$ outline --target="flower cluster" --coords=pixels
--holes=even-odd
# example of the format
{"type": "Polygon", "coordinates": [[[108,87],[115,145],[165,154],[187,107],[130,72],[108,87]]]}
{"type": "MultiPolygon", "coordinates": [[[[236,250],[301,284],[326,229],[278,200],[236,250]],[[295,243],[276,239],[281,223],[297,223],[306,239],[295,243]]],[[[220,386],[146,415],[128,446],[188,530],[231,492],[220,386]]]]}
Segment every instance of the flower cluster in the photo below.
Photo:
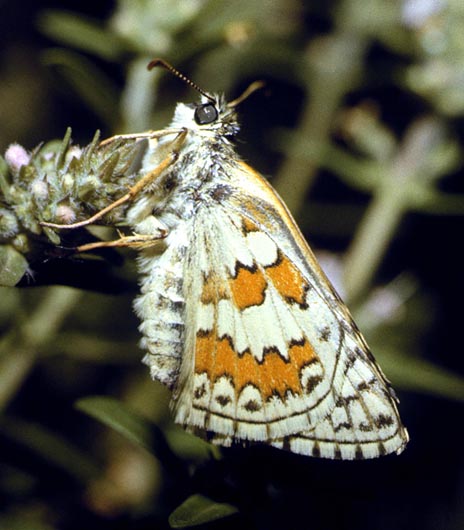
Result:
{"type": "MultiPolygon", "coordinates": [[[[24,269],[30,256],[46,245],[59,245],[61,241],[57,231],[41,225],[42,222],[66,224],[85,219],[126,193],[129,187],[133,185],[137,177],[143,142],[117,139],[101,144],[98,131],[87,147],[81,148],[71,143],[71,131],[69,128],[62,141],[51,142],[40,146],[29,153],[20,145],[14,143],[7,149],[3,160],[0,156],[0,260],[3,264],[12,262],[12,257],[16,256],[24,269]]],[[[126,209],[123,205],[111,211],[100,222],[112,226],[123,223],[126,209]]],[[[15,279],[21,274],[18,270],[15,279]]],[[[15,283],[11,280],[6,283],[15,283]]]]}

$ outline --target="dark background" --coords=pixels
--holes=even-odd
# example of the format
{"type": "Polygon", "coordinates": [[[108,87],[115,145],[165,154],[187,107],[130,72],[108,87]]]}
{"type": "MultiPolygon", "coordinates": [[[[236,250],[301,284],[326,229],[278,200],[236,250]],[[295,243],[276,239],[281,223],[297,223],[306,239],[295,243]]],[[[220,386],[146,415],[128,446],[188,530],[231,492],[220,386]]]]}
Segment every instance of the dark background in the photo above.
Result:
{"type": "MultiPolygon", "coordinates": [[[[404,215],[375,275],[375,286],[384,285],[405,271],[417,286],[397,319],[366,334],[372,346],[387,344],[400,350],[398,358],[388,358],[388,366],[397,366],[391,373],[385,368],[400,396],[402,416],[412,438],[404,454],[366,462],[332,462],[299,457],[264,448],[225,451],[221,460],[183,461],[181,471],[168,468],[74,408],[76,399],[95,394],[118,397],[162,426],[167,423],[167,393],[149,380],[137,347],[137,321],[130,310],[136,283],[129,252],[124,268],[83,263],[37,265],[29,288],[2,290],[5,307],[0,316],[5,336],[38,307],[50,288],[38,285],[52,283],[78,285],[87,274],[96,278],[66,317],[56,338],[51,337],[4,404],[4,419],[0,426],[0,494],[2,510],[0,528],[70,529],[95,526],[102,528],[168,528],[167,515],[192,493],[201,492],[239,507],[241,514],[209,524],[209,528],[242,528],[433,529],[459,530],[464,522],[462,435],[462,344],[462,236],[464,227],[461,207],[435,213],[411,211],[404,215]],[[100,472],[85,474],[79,461],[69,462],[79,454],[100,472]],[[108,288],[100,289],[102,277],[108,280],[108,288]],[[124,278],[118,285],[107,279],[124,278]],[[420,361],[409,365],[404,359],[420,361]]],[[[118,122],[106,123],[62,75],[43,63],[43,50],[64,45],[39,30],[37,20],[45,8],[58,8],[95,18],[103,26],[115,8],[114,2],[6,2],[0,2],[0,153],[15,141],[29,149],[43,141],[62,137],[67,126],[72,125],[74,142],[85,145],[98,127],[105,137],[119,131],[118,122]]],[[[267,175],[276,175],[288,155],[277,147],[279,130],[299,127],[306,91],[301,81],[302,61],[309,46],[321,37],[337,33],[336,10],[345,3],[333,1],[322,7],[308,5],[292,14],[296,30],[263,37],[265,44],[279,40],[293,52],[291,67],[270,48],[268,61],[258,61],[236,74],[229,87],[216,86],[218,74],[211,89],[229,89],[234,97],[254,79],[265,79],[268,87],[262,96],[255,95],[240,107],[243,125],[238,151],[255,167],[267,175]]],[[[439,118],[460,147],[464,133],[462,111],[444,112],[435,99],[414,91],[404,83],[405,71],[426,59],[419,46],[419,31],[403,27],[396,45],[387,45],[380,32],[369,35],[359,80],[344,91],[333,117],[331,141],[359,155],[342,130],[343,114],[366,102],[375,106],[378,119],[401,142],[413,121],[428,114],[439,118]]],[[[322,165],[297,217],[314,247],[341,254],[348,248],[371,196],[354,188],[322,165]],[[338,215],[324,214],[326,204],[338,215]]],[[[193,54],[167,51],[166,57],[208,89],[208,57],[224,43],[213,39],[193,54]]],[[[86,51],[80,52],[114,82],[117,90],[124,91],[129,63],[141,53],[128,44],[115,60],[106,60],[86,51]]],[[[169,117],[178,98],[195,97],[175,80],[162,79],[159,115],[169,117]]],[[[437,188],[455,197],[464,192],[462,170],[458,165],[441,178],[437,188]]],[[[189,24],[184,25],[177,39],[188,43],[189,24]]],[[[430,23],[442,27],[435,16],[430,23]]]]}

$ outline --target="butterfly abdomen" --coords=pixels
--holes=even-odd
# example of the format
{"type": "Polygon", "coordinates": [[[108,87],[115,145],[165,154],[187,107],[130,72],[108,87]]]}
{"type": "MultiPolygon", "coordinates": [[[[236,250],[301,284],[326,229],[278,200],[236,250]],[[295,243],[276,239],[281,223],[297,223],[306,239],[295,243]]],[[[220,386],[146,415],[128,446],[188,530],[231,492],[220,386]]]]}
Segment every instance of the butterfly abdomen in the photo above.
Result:
{"type": "Polygon", "coordinates": [[[149,249],[143,252],[139,262],[139,268],[143,275],[141,282],[141,293],[135,301],[134,308],[141,321],[139,329],[143,335],[141,346],[147,353],[143,360],[149,367],[153,378],[172,388],[177,380],[179,372],[184,340],[184,309],[185,305],[183,291],[183,263],[186,248],[182,245],[168,247],[162,254],[155,254],[149,249]]]}

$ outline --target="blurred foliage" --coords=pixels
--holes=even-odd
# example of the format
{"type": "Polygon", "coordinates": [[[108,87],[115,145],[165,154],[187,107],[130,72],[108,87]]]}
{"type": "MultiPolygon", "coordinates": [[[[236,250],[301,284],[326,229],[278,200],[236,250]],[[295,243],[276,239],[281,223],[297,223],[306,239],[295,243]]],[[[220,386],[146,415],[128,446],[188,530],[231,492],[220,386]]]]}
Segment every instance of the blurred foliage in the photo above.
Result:
{"type": "MultiPolygon", "coordinates": [[[[0,442],[5,459],[0,460],[0,496],[6,497],[0,528],[69,529],[98,525],[103,528],[178,528],[208,524],[208,528],[401,528],[459,528],[460,509],[454,489],[444,501],[430,477],[433,470],[452,478],[462,468],[449,462],[460,452],[455,413],[462,414],[464,379],[457,373],[459,344],[436,347],[449,334],[459,335],[458,319],[444,324],[442,335],[430,346],[432,332],[445,318],[427,279],[433,273],[438,290],[463,271],[454,247],[459,247],[463,224],[462,145],[464,105],[464,9],[458,0],[335,0],[325,3],[278,0],[155,0],[122,0],[110,4],[111,12],[81,5],[75,11],[41,7],[22,41],[32,48],[38,38],[41,68],[31,65],[27,52],[7,47],[0,75],[0,142],[6,146],[0,164],[0,282],[2,286],[0,297],[0,408],[6,412],[0,421],[0,442]],[[206,89],[235,93],[255,79],[267,80],[268,94],[243,103],[244,135],[255,150],[238,145],[259,169],[276,174],[273,182],[307,233],[319,242],[345,254],[321,253],[321,263],[350,306],[385,372],[402,394],[404,420],[412,432],[412,444],[401,457],[357,464],[317,462],[263,448],[221,452],[169,423],[169,392],[148,378],[137,349],[137,322],[130,309],[136,285],[132,253],[70,257],[65,248],[109,235],[92,229],[64,235],[38,225],[41,220],[83,219],[124,193],[133,181],[137,149],[129,142],[97,149],[98,137],[88,125],[67,123],[87,145],[79,149],[67,133],[62,141],[48,142],[30,150],[13,143],[29,141],[32,129],[39,142],[61,117],[49,94],[61,87],[60,95],[82,112],[108,135],[167,127],[176,101],[196,99],[196,93],[158,71],[148,73],[145,66],[155,55],[167,59],[206,89]],[[437,428],[432,430],[425,395],[440,397],[437,428]],[[416,260],[404,258],[408,243],[419,253],[416,260]],[[425,233],[411,233],[411,224],[420,218],[425,233]],[[432,496],[425,503],[421,486],[432,496]],[[432,272],[419,267],[430,260],[432,272]],[[308,517],[304,527],[298,518],[308,517]]],[[[107,220],[112,227],[123,221],[123,207],[107,220]]],[[[460,296],[452,283],[447,296],[460,296]]]]}

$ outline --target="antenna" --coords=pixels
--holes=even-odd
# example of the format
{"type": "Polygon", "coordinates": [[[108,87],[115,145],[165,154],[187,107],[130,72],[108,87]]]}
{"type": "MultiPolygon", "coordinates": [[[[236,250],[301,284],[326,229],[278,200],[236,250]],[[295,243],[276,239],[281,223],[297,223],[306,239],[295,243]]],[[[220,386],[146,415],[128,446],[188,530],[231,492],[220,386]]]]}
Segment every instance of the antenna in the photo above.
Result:
{"type": "Polygon", "coordinates": [[[252,83],[251,83],[245,91],[238,97],[234,100],[228,103],[227,105],[229,108],[233,108],[240,104],[240,103],[246,99],[253,93],[258,90],[259,90],[265,86],[267,84],[263,81],[256,81],[252,83]]]}
{"type": "Polygon", "coordinates": [[[216,101],[196,84],[190,79],[180,72],[174,67],[169,63],[162,59],[158,58],[151,60],[147,67],[148,70],[152,70],[154,68],[159,66],[164,68],[169,71],[205,97],[212,103],[216,106],[216,101]]]}

